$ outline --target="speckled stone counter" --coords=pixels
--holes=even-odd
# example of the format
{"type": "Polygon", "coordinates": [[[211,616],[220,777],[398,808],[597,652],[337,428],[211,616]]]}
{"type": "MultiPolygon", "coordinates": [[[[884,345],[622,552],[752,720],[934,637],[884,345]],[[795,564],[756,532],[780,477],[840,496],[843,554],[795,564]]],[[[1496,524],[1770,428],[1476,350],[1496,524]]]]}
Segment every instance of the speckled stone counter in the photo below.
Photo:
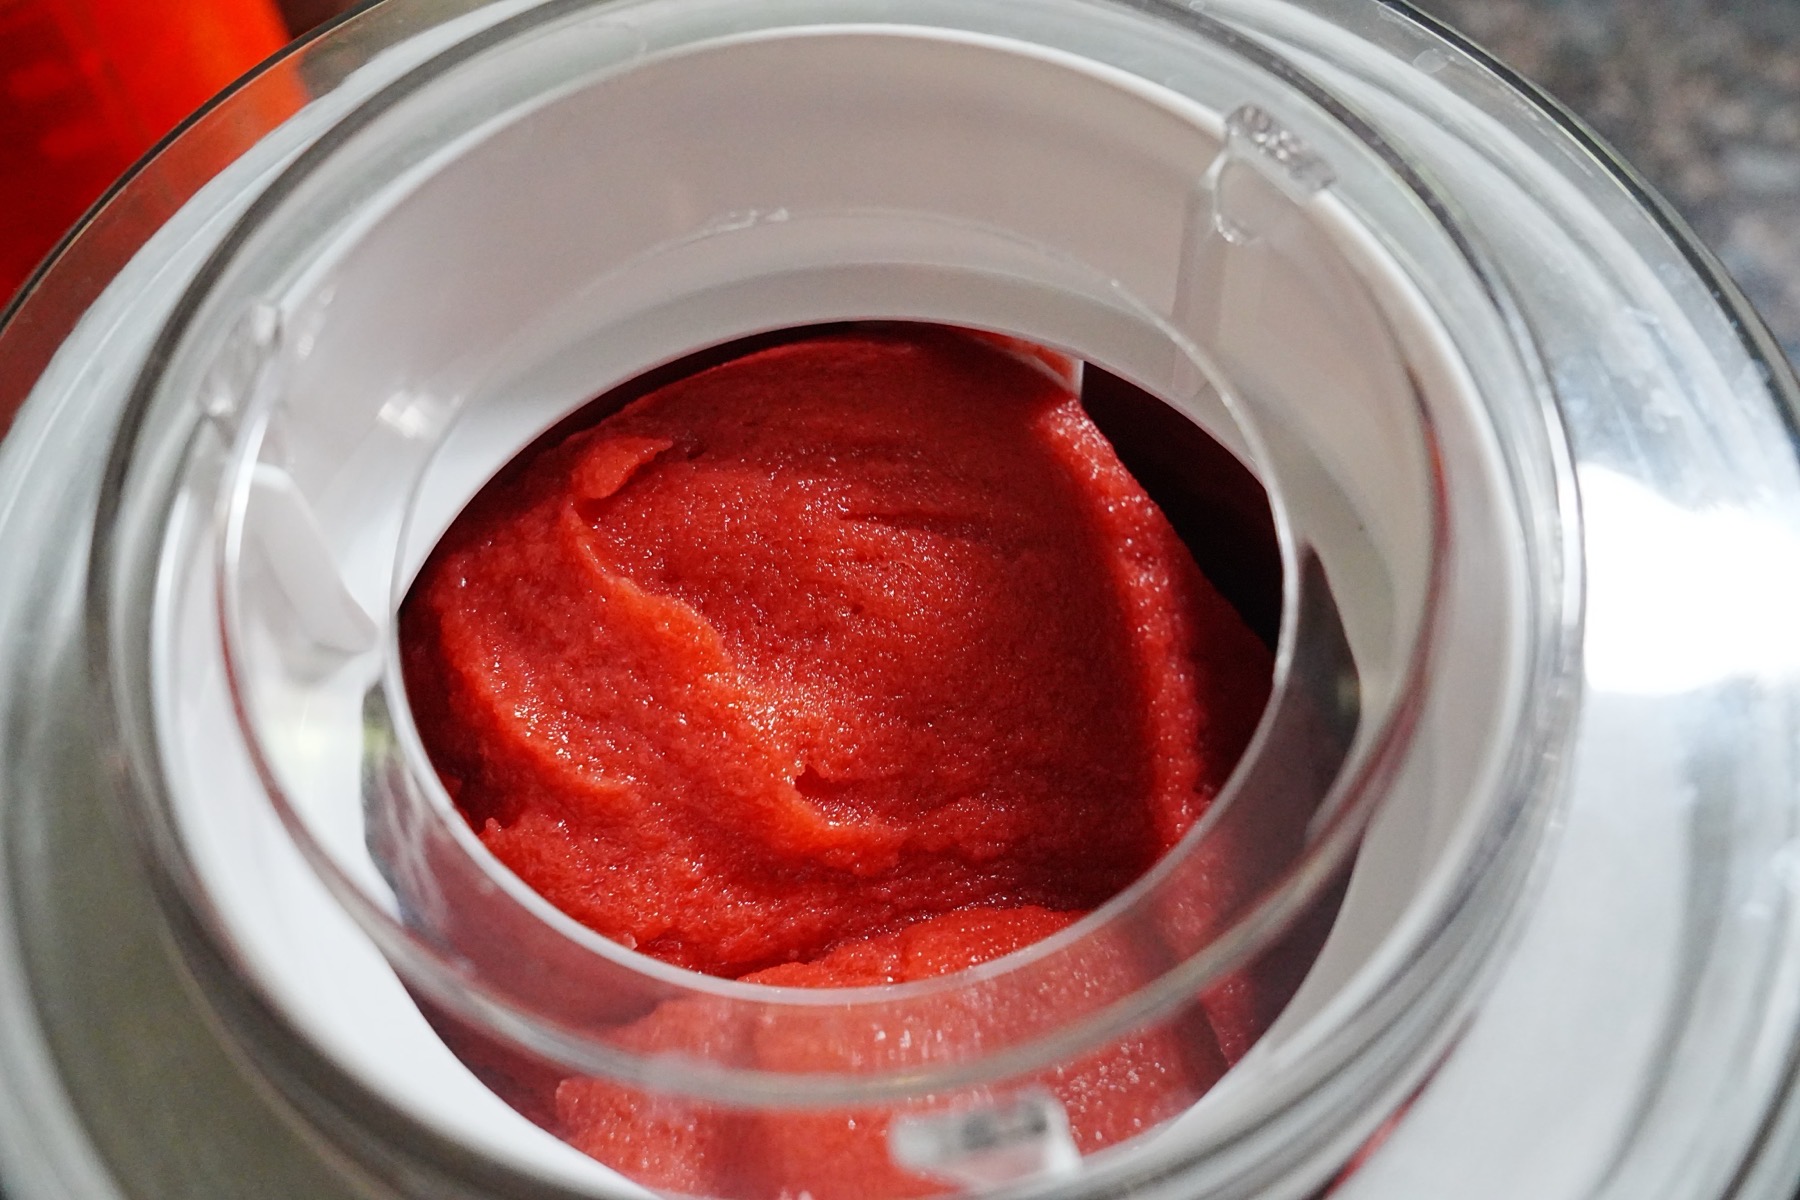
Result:
{"type": "Polygon", "coordinates": [[[1755,304],[1792,359],[1800,362],[1800,0],[1416,0],[1418,7],[1460,30],[1554,95],[1587,121],[1669,199],[1721,259],[1755,304]]]}

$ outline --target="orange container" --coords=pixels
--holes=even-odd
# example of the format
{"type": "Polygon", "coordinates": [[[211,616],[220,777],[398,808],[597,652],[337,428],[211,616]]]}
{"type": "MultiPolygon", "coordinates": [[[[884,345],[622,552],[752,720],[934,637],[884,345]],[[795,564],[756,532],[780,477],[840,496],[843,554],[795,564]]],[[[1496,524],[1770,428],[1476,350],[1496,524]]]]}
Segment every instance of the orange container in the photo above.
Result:
{"type": "Polygon", "coordinates": [[[210,97],[285,43],[288,33],[270,0],[0,0],[0,305],[4,305],[63,234],[127,167],[210,97]]]}

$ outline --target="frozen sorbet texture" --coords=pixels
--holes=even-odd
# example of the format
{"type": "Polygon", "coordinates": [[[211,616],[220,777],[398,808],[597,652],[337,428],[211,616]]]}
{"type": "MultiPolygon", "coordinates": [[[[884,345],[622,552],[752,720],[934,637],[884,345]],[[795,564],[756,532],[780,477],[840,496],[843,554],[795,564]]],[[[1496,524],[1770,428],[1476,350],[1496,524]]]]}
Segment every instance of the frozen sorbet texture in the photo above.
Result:
{"type": "MultiPolygon", "coordinates": [[[[1012,951],[1061,928],[1131,883],[1194,824],[1241,755],[1268,696],[1270,653],[1219,595],[1064,382],[1027,357],[955,331],[923,328],[819,335],[751,353],[656,389],[606,419],[517,460],[451,525],[402,611],[402,655],[415,719],[447,789],[487,847],[534,890],[595,931],[674,965],[759,982],[821,988],[930,978],[1012,951]]],[[[568,1079],[554,1092],[555,1123],[572,1143],[656,1187],[747,1195],[904,1195],[931,1189],[886,1163],[879,1118],[847,1115],[770,1124],[752,1116],[665,1120],[604,1081],[568,1079]]],[[[1144,1035],[1048,1076],[1085,1150],[1127,1137],[1200,1094],[1260,1030],[1204,1028],[1144,1035]]],[[[628,1031],[648,1052],[737,1037],[771,1069],[799,1069],[820,1047],[791,1032],[726,1027],[684,1001],[659,1008],[628,1031]]]]}

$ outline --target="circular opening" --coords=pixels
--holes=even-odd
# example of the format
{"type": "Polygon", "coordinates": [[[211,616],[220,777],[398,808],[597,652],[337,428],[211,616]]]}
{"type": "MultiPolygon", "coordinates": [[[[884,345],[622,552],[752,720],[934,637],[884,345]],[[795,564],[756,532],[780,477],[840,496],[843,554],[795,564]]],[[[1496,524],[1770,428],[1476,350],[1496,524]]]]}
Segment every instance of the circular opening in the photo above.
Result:
{"type": "MultiPolygon", "coordinates": [[[[1185,1158],[1276,1119],[1358,1051],[1351,1029],[1444,916],[1483,822],[1488,741],[1436,744],[1430,772],[1411,767],[1427,697],[1460,719],[1508,702],[1518,555],[1504,527],[1459,525],[1505,484],[1453,346],[1354,206],[1356,151],[1282,86],[1213,47],[1215,108],[1064,51],[984,33],[877,27],[728,36],[660,54],[648,20],[629,31],[637,62],[512,108],[408,172],[362,173],[387,145],[471,95],[469,87],[421,87],[332,150],[250,229],[242,257],[211,288],[160,386],[208,397],[211,446],[191,454],[158,538],[151,674],[168,787],[173,838],[239,968],[333,1065],[422,1121],[537,1174],[599,1187],[606,1179],[477,1086],[418,1014],[421,995],[446,1028],[688,1107],[727,1103],[790,1116],[980,1087],[999,1100],[1099,1047],[1168,1034],[1310,913],[1344,911],[1288,1012],[1204,1104],[1159,1111],[1165,1150],[1185,1158]],[[1118,388],[1146,464],[1203,433],[1268,486],[1284,563],[1275,700],[1232,783],[1176,848],[1095,914],[1018,954],[949,978],[856,991],[766,988],[684,972],[596,936],[493,865],[413,744],[390,632],[402,598],[446,525],[500,465],[597,394],[702,348],[826,321],[919,321],[994,331],[1083,360],[1118,388]],[[684,1002],[719,1006],[814,1043],[825,1028],[852,1050],[774,1069],[736,1043],[666,1050],[634,1043],[623,1018],[684,1002]],[[1299,837],[1224,903],[1196,904],[1218,855],[1269,842],[1268,822],[1286,804],[1299,837]],[[1468,593],[1488,597],[1493,653],[1428,656],[1448,589],[1463,620],[1468,593]],[[907,1027],[957,1033],[911,1059],[856,1050],[907,1027]],[[1376,805],[1382,810],[1346,886],[1342,873],[1376,805]],[[282,263],[279,280],[231,280],[255,262],[282,263]],[[1107,968],[1121,943],[1133,951],[1132,972],[1107,968]],[[1301,134],[1268,116],[1285,99],[1301,134]]],[[[470,59],[475,81],[516,80],[543,37],[514,61],[470,59]]],[[[991,1169],[975,1155],[936,1164],[953,1181],[991,1169]]],[[[1025,1170],[1067,1168],[1041,1136],[1025,1170]]],[[[1083,8],[1114,35],[1137,18],[1083,8]]]]}
{"type": "MultiPolygon", "coordinates": [[[[317,841],[413,987],[454,1016],[572,1071],[717,1101],[780,1108],[889,1102],[1020,1084],[1146,1026],[1195,1020],[1207,993],[1257,990],[1228,978],[1330,891],[1373,794],[1344,768],[1360,729],[1364,757],[1404,735],[1403,694],[1423,644],[1435,521],[1429,432],[1391,336],[1330,222],[1281,190],[1267,163],[1214,137],[1207,177],[1190,174],[1212,131],[1100,76],[1019,48],[895,34],[807,34],[689,48],[554,101],[441,165],[282,307],[306,315],[306,343],[245,421],[221,561],[226,647],[253,752],[282,803],[317,841]],[[1267,460],[1283,521],[1295,521],[1277,701],[1237,782],[1180,845],[1087,918],[994,963],[949,977],[848,991],[773,988],[697,977],[585,928],[493,860],[426,768],[393,664],[369,679],[398,598],[448,522],[504,462],[605,384],[706,346],[806,319],[945,319],[966,313],[991,329],[1104,364],[1186,402],[1163,419],[1267,460]],[[1295,377],[1260,382],[1255,417],[1279,435],[1266,453],[1217,371],[1183,333],[1083,259],[1100,247],[1067,244],[1072,213],[1031,195],[1055,188],[1077,212],[1120,203],[1109,179],[1123,148],[1134,158],[1154,148],[1173,175],[1177,245],[1193,269],[1176,283],[1176,307],[1217,310],[1222,329],[1244,316],[1224,299],[1248,275],[1279,311],[1256,316],[1256,338],[1275,320],[1324,345],[1295,377]],[[529,291],[546,244],[575,259],[573,222],[590,221],[575,144],[657,198],[681,188],[730,217],[669,237],[665,206],[621,201],[560,294],[529,291]],[[644,1013],[702,1003],[714,1029],[810,1027],[839,1053],[773,1059],[743,1036],[643,1045],[644,1013]],[[543,178],[550,201],[509,248],[502,228],[450,263],[431,232],[490,223],[502,201],[492,180],[543,178]],[[767,95],[749,130],[700,122],[701,91],[731,79],[806,78],[807,86],[767,95]],[[991,111],[954,170],[923,170],[948,107],[991,111]],[[485,280],[448,318],[408,316],[425,273],[485,280]],[[1308,389],[1345,386],[1348,367],[1364,395],[1354,424],[1292,399],[1308,389]],[[398,393],[367,386],[395,345],[439,379],[398,393]],[[339,812],[349,771],[360,774],[363,821],[348,832],[311,829],[339,812]],[[1323,561],[1373,578],[1350,604],[1335,599],[1323,561]],[[1087,127],[1071,129],[1015,105],[1053,97],[1057,113],[1084,112],[1087,127]],[[853,122],[817,117],[820,87],[868,114],[853,122]],[[413,355],[457,326],[488,341],[413,355]],[[843,158],[869,137],[884,149],[847,167],[843,158]],[[1344,435],[1359,436],[1370,457],[1346,460],[1344,435]],[[895,1030],[933,1030],[899,1052],[895,1030]],[[1340,529],[1349,510],[1378,536],[1340,529]],[[346,428],[375,434],[346,448],[346,428]]],[[[1246,1044],[1274,1015],[1260,1010],[1224,1039],[1246,1044]]]]}
{"type": "MultiPolygon", "coordinates": [[[[1062,930],[1144,871],[1221,784],[1255,726],[1269,682],[1270,650],[1204,581],[1171,574],[1187,557],[1118,465],[1156,480],[1162,504],[1275,641],[1282,578],[1272,513],[1253,474],[1184,417],[1120,378],[1037,348],[934,326],[862,323],[765,334],[683,358],[615,389],[544,435],[492,478],[447,534],[401,608],[408,699],[459,813],[476,832],[495,890],[433,901],[468,910],[520,881],[590,928],[653,958],[766,987],[862,988],[866,995],[777,1016],[691,988],[655,1004],[608,986],[620,1048],[776,1072],[928,1071],[1136,992],[1175,946],[1103,920],[1081,945],[1011,985],[1004,954],[1062,930]],[[1200,673],[1199,711],[1172,725],[1153,710],[1185,688],[1176,671],[1200,673]],[[804,747],[743,787],[742,745],[804,747]],[[570,758],[609,773],[597,802],[566,769],[570,758]],[[732,680],[727,706],[688,689],[721,673],[732,680]],[[940,978],[915,1003],[897,1003],[906,982],[940,978]],[[850,844],[815,842],[820,813],[850,844]],[[739,705],[772,713],[753,726],[737,723],[739,705]],[[691,737],[709,738],[701,764],[686,757],[691,737]],[[1166,630],[1191,619],[1194,650],[1166,630]],[[530,697],[553,675],[551,712],[530,697]],[[1182,776],[1183,741],[1190,746],[1200,778],[1182,776]],[[894,777],[895,744],[917,756],[894,777]],[[956,971],[998,959],[986,976],[956,971]]],[[[866,1133],[847,1138],[843,1116],[730,1112],[559,1070],[436,1008],[432,1018],[471,1069],[522,1113],[645,1184],[687,1192],[758,1194],[854,1174],[866,1190],[916,1189],[920,1168],[895,1173],[882,1134],[919,1136],[920,1102],[855,1118],[866,1133]]],[[[1151,1035],[1126,1038],[1032,1080],[1064,1146],[1090,1150],[1186,1109],[1253,1042],[1299,983],[1332,914],[1328,897],[1307,926],[1151,1035]]],[[[1258,889],[1293,857],[1320,791],[1293,790],[1248,822],[1261,837],[1209,855],[1207,890],[1181,894],[1186,926],[1228,907],[1232,888],[1258,889]]],[[[482,437],[434,469],[494,473],[493,453],[514,439],[482,437]]],[[[994,1115],[992,1094],[967,1090],[922,1107],[994,1115]]],[[[423,879],[388,869],[403,897],[447,879],[435,864],[423,879]]]]}

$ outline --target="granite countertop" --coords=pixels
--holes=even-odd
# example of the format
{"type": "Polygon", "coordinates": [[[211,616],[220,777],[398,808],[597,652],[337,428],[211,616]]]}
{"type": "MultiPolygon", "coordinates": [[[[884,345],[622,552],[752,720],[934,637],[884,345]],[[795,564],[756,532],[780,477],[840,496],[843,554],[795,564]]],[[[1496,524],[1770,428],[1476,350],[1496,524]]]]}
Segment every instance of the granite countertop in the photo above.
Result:
{"type": "Polygon", "coordinates": [[[1586,120],[1672,202],[1748,294],[1792,360],[1800,363],[1800,0],[1414,0],[1419,8],[1457,28],[1543,87],[1586,120]]]}

